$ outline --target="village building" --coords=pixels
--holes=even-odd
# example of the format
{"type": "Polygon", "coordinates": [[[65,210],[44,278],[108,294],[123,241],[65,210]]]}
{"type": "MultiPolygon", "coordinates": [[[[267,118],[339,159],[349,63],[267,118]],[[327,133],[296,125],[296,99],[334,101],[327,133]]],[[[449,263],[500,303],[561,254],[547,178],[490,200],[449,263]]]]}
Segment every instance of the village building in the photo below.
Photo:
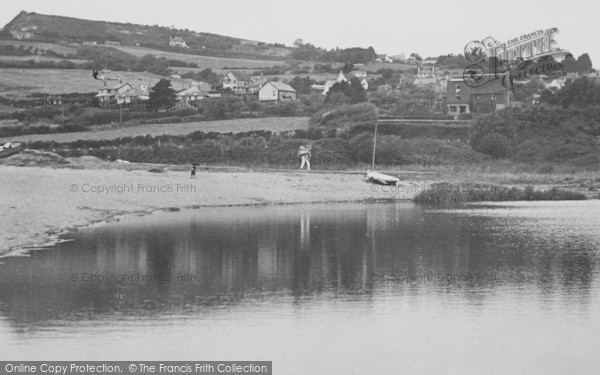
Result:
{"type": "Polygon", "coordinates": [[[377,62],[392,63],[393,61],[393,59],[386,54],[378,54],[374,61],[377,62]]]}
{"type": "Polygon", "coordinates": [[[250,93],[250,86],[252,85],[252,81],[251,77],[247,74],[240,72],[234,72],[230,71],[223,79],[222,83],[224,90],[229,89],[236,94],[245,94],[250,93]]]}
{"type": "Polygon", "coordinates": [[[284,83],[280,82],[270,81],[265,84],[259,89],[258,93],[259,97],[259,101],[264,102],[271,102],[292,101],[296,101],[296,90],[290,86],[284,83]]]}
{"type": "Polygon", "coordinates": [[[183,38],[178,36],[174,37],[171,36],[169,42],[169,46],[174,47],[185,48],[189,48],[183,38]]]}
{"type": "Polygon", "coordinates": [[[233,45],[232,47],[232,51],[240,53],[244,53],[253,54],[257,53],[257,49],[256,47],[252,45],[241,44],[239,45],[233,45]]]}
{"type": "Polygon", "coordinates": [[[359,70],[348,73],[348,78],[341,70],[339,73],[337,79],[333,80],[328,80],[322,85],[315,84],[311,85],[311,89],[315,91],[321,92],[325,96],[334,84],[338,83],[347,82],[353,78],[359,79],[362,86],[366,91],[369,87],[366,79],[367,73],[366,71],[357,71],[359,70]]]}
{"type": "Polygon", "coordinates": [[[177,102],[182,104],[186,106],[192,103],[194,103],[207,97],[209,90],[207,91],[205,90],[205,86],[202,87],[197,85],[180,91],[176,93],[177,102]]]}
{"type": "Polygon", "coordinates": [[[480,85],[473,87],[473,85],[466,82],[462,76],[450,78],[447,85],[446,104],[449,113],[456,115],[467,113],[483,113],[505,108],[508,94],[508,100],[510,101],[512,97],[512,93],[503,86],[501,79],[493,79],[480,85]]]}
{"type": "Polygon", "coordinates": [[[118,96],[133,88],[133,86],[128,83],[119,83],[112,86],[107,86],[100,88],[99,93],[95,96],[102,102],[107,102],[111,101],[116,100],[118,96]]]}
{"type": "Polygon", "coordinates": [[[139,84],[141,85],[135,85],[121,93],[116,96],[117,104],[128,104],[135,101],[144,101],[149,100],[149,89],[148,85],[139,84]]]}

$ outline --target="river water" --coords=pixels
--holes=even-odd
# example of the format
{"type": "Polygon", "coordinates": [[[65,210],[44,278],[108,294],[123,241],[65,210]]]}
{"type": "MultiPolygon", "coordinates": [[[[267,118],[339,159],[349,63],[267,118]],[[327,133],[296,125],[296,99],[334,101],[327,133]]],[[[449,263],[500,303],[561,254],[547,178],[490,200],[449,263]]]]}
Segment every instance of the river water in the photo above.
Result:
{"type": "Polygon", "coordinates": [[[410,203],[386,204],[342,204],[211,208],[136,217],[78,231],[53,249],[32,252],[30,257],[0,259],[0,352],[5,360],[272,360],[275,374],[348,374],[457,373],[600,374],[600,201],[573,202],[524,202],[454,207],[421,207],[410,203]]]}

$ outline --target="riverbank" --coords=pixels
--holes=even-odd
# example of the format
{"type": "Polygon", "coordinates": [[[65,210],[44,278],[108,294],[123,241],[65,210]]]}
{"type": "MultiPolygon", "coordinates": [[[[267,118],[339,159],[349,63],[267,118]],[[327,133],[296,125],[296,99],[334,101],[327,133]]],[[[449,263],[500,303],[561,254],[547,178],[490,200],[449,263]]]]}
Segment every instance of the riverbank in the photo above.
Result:
{"type": "Polygon", "coordinates": [[[96,222],[116,219],[124,215],[145,214],[160,210],[173,210],[211,206],[270,204],[287,204],[317,202],[342,202],[392,199],[410,200],[424,184],[431,183],[417,173],[414,182],[403,182],[403,189],[393,189],[367,183],[363,172],[330,173],[297,171],[254,171],[236,168],[198,169],[197,179],[191,179],[188,170],[181,166],[162,166],[139,164],[98,163],[94,164],[72,163],[62,167],[0,166],[0,173],[3,177],[0,198],[0,231],[3,235],[0,247],[0,256],[20,254],[24,250],[44,245],[50,245],[59,239],[59,235],[96,222]],[[158,173],[149,172],[150,169],[165,171],[158,173]]]}
{"type": "MultiPolygon", "coordinates": [[[[492,175],[476,179],[476,175],[439,173],[442,171],[396,170],[388,172],[400,178],[402,184],[397,187],[375,185],[367,182],[364,170],[326,171],[306,171],[278,169],[251,169],[236,167],[199,167],[196,180],[190,178],[188,167],[183,165],[131,164],[110,163],[91,157],[64,159],[54,154],[32,152],[13,157],[19,163],[0,165],[0,173],[3,177],[0,189],[0,232],[3,238],[0,247],[0,256],[21,254],[28,249],[51,245],[60,239],[60,235],[94,223],[117,219],[126,215],[141,215],[163,210],[176,210],[217,206],[276,204],[292,204],[318,202],[387,201],[389,200],[409,201],[432,184],[444,181],[458,185],[486,189],[485,184],[497,183],[492,175]]],[[[554,187],[584,192],[590,197],[597,196],[597,192],[586,192],[585,185],[577,185],[577,180],[566,181],[562,178],[550,179],[534,185],[538,189],[554,187]]]]}

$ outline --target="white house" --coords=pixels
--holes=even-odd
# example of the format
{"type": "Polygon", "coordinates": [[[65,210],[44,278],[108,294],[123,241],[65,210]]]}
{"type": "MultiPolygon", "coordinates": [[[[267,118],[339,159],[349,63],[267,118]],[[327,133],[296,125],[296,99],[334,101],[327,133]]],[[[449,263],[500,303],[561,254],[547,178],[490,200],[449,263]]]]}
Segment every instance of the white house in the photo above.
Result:
{"type": "Polygon", "coordinates": [[[123,94],[127,91],[133,88],[129,83],[119,83],[112,86],[102,87],[99,92],[96,96],[101,102],[111,101],[112,100],[116,100],[118,96],[123,94]]]}
{"type": "Polygon", "coordinates": [[[284,83],[271,81],[263,85],[258,91],[259,101],[264,102],[273,102],[288,101],[292,101],[296,100],[296,90],[290,86],[284,83]]]}

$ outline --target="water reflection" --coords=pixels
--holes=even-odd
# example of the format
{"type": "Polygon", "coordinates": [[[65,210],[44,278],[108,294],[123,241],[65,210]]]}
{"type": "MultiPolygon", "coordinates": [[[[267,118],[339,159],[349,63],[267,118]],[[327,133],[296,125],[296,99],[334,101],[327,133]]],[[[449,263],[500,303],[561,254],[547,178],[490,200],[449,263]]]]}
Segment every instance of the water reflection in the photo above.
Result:
{"type": "MultiPolygon", "coordinates": [[[[578,211],[581,222],[570,223],[580,230],[574,238],[560,232],[540,237],[536,235],[549,225],[546,220],[528,218],[526,209],[519,215],[507,215],[504,208],[486,208],[462,211],[426,210],[409,204],[341,205],[217,209],[158,214],[83,231],[73,236],[74,241],[62,244],[54,250],[33,252],[31,258],[8,259],[0,268],[0,312],[17,331],[40,328],[51,321],[57,324],[116,312],[125,316],[144,316],[199,313],[233,308],[238,303],[269,301],[279,303],[307,304],[312,300],[338,300],[361,301],[367,309],[374,297],[397,298],[424,295],[456,300],[463,304],[479,305],[498,293],[524,293],[539,299],[539,303],[562,303],[584,309],[591,305],[591,292],[598,289],[598,235],[593,210],[587,218],[578,211]]],[[[554,221],[560,221],[564,213],[553,212],[554,221]]]]}

